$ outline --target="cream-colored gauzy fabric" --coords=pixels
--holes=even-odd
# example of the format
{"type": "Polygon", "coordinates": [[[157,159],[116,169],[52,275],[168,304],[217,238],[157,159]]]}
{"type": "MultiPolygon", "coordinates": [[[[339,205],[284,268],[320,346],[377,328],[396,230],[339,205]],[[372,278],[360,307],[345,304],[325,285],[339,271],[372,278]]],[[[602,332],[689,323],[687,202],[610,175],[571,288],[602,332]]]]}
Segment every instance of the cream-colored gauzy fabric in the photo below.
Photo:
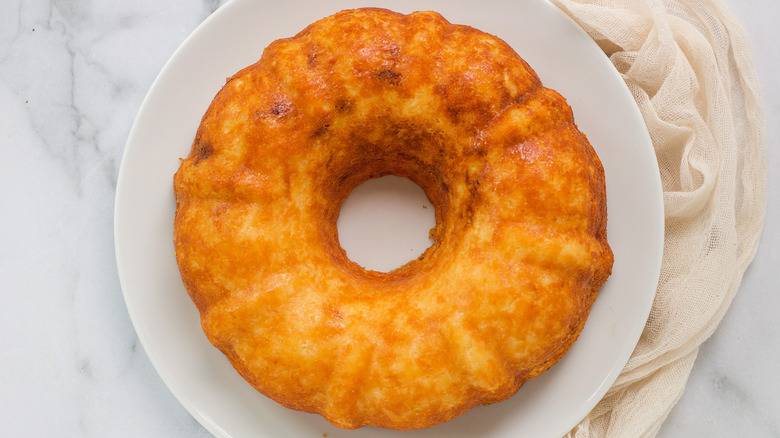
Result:
{"type": "Polygon", "coordinates": [[[701,343],[713,333],[738,289],[742,276],[755,254],[763,222],[766,198],[765,121],[759,86],[746,37],[739,25],[719,0],[552,0],[597,42],[624,78],[642,113],[654,145],[664,191],[665,239],[661,276],[651,314],[636,349],[619,378],[594,410],[568,434],[572,437],[631,437],[654,436],[682,393],[701,343]]]}

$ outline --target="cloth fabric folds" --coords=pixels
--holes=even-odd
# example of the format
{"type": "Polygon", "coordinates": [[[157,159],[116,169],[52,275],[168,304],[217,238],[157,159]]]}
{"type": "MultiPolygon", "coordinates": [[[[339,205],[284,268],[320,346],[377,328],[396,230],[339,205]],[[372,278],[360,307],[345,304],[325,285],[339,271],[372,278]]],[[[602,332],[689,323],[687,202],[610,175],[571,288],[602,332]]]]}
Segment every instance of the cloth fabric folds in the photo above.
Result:
{"type": "Polygon", "coordinates": [[[646,327],[630,360],[608,393],[585,419],[569,433],[569,437],[635,437],[654,436],[683,391],[701,343],[713,333],[737,291],[746,268],[755,256],[764,218],[766,199],[766,124],[760,89],[746,35],[720,0],[550,0],[577,22],[597,43],[623,77],[643,115],[654,145],[664,191],[665,239],[661,274],[656,297],[646,327]]]}

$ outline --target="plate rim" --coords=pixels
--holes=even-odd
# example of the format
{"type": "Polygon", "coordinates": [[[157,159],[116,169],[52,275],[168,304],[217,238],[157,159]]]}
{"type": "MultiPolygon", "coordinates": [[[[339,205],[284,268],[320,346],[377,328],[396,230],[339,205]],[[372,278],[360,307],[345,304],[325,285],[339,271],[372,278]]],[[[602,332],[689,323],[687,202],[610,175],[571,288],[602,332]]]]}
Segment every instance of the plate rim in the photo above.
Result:
{"type": "MultiPolygon", "coordinates": [[[[204,20],[184,39],[164,65],[150,87],[133,121],[123,153],[117,180],[114,214],[114,236],[115,254],[120,285],[130,318],[140,342],[156,371],[179,403],[210,432],[218,436],[232,436],[195,406],[190,399],[181,396],[171,385],[161,371],[159,357],[151,353],[147,347],[149,343],[143,330],[139,330],[137,310],[126,286],[128,277],[124,238],[122,233],[124,217],[122,213],[125,186],[122,182],[127,180],[127,160],[137,135],[138,120],[149,104],[151,97],[156,94],[161,86],[161,80],[177,61],[180,54],[203,30],[209,27],[231,8],[238,8],[248,0],[230,0],[204,20]]],[[[653,182],[655,195],[654,203],[657,207],[657,244],[660,248],[655,261],[655,265],[649,268],[652,277],[657,280],[652,296],[648,296],[642,306],[641,318],[635,323],[629,336],[631,347],[624,351],[616,361],[621,363],[621,367],[613,368],[587,402],[589,406],[584,415],[591,410],[606,393],[619,376],[629,359],[639,340],[651,311],[660,274],[663,251],[664,229],[663,202],[663,194],[660,171],[653,182]]],[[[547,0],[536,0],[540,3],[545,3],[558,14],[559,18],[567,21],[586,38],[595,44],[580,26],[555,5],[547,0]]],[[[633,115],[645,128],[646,138],[642,141],[652,147],[647,152],[654,157],[652,142],[637,105],[633,115]]],[[[630,91],[617,70],[613,68],[615,76],[624,87],[624,92],[630,96],[630,91]]],[[[564,434],[577,424],[584,416],[569,426],[565,427],[564,434]]]]}

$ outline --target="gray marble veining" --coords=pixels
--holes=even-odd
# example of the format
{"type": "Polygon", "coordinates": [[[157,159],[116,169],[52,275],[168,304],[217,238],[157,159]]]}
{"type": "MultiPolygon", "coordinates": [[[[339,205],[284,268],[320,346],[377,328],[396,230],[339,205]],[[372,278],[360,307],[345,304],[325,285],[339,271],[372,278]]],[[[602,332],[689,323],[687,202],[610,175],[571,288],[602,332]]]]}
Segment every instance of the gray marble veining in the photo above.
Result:
{"type": "MultiPolygon", "coordinates": [[[[113,243],[114,193],[125,141],[144,96],[163,65],[188,34],[224,1],[216,0],[126,1],[4,0],[0,17],[0,297],[0,436],[18,437],[63,436],[96,437],[206,437],[211,435],[193,419],[165,387],[141,347],[127,313],[117,277],[113,243]]],[[[715,436],[780,437],[780,383],[777,377],[779,327],[774,310],[780,307],[776,270],[780,232],[768,225],[756,260],[720,329],[702,348],[685,394],[660,433],[664,437],[715,436]]],[[[778,206],[780,90],[774,78],[780,63],[775,46],[780,4],[767,0],[748,5],[728,0],[753,40],[769,118],[770,203],[766,224],[780,221],[778,206]]]]}

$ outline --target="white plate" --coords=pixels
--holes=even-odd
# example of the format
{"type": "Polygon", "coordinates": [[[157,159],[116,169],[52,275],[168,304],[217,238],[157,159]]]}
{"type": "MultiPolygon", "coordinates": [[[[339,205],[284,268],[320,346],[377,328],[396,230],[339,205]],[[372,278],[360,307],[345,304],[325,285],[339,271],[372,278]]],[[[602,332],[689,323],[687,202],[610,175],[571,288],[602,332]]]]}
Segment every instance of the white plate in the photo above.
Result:
{"type": "Polygon", "coordinates": [[[193,416],[217,437],[321,437],[325,434],[341,437],[389,436],[450,437],[559,437],[567,432],[592,409],[615,380],[636,345],[649,313],[659,276],[663,239],[662,193],[657,165],[649,137],[637,108],[621,78],[595,43],[559,10],[543,0],[477,2],[436,0],[414,1],[281,1],[233,0],[207,19],[182,45],[160,73],[140,109],[126,145],[117,188],[115,212],[115,240],[118,271],[128,310],[142,345],[168,387],[193,416]],[[608,234],[616,257],[613,274],[598,297],[583,333],[568,354],[548,372],[526,385],[508,401],[475,409],[450,422],[425,430],[404,433],[366,428],[355,431],[340,431],[318,416],[285,409],[257,393],[234,371],[223,355],[208,343],[200,328],[197,311],[183,288],[176,265],[172,240],[174,208],[172,177],[179,165],[179,158],[187,155],[201,116],[227,76],[256,61],[270,41],[295,34],[311,22],[345,8],[382,5],[403,13],[431,8],[455,23],[467,24],[501,37],[532,65],[546,85],[561,92],[573,107],[578,126],[588,135],[606,169],[609,217],[608,234]]]}

